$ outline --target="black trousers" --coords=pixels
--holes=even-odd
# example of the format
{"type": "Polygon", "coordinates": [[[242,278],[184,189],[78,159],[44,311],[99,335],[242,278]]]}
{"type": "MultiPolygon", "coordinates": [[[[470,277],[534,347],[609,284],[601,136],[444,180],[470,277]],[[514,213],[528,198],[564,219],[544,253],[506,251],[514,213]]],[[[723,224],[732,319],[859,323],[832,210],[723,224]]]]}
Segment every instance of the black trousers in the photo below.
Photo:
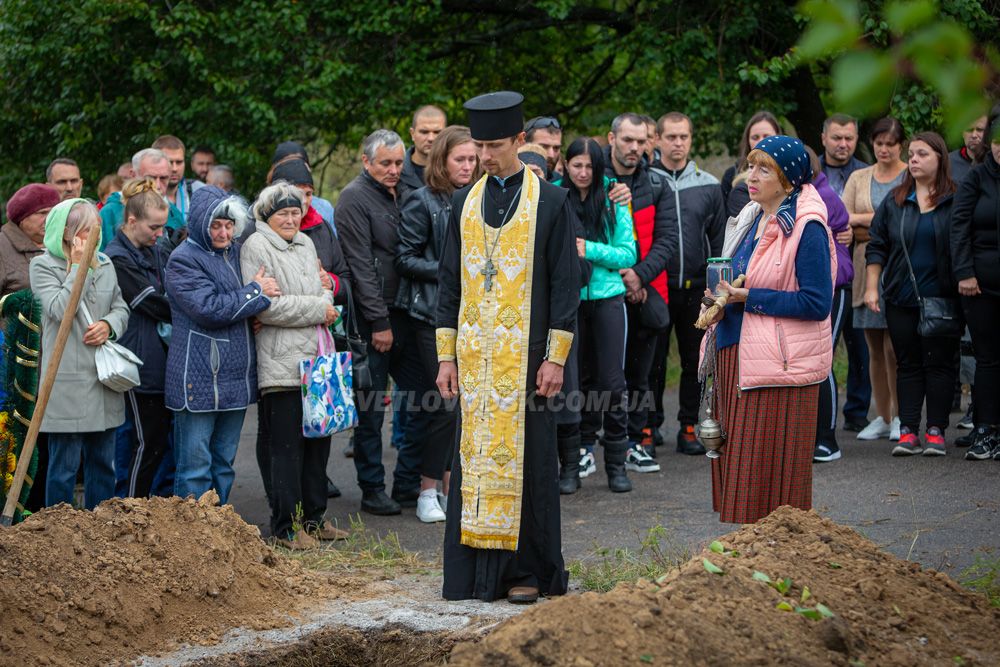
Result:
{"type": "Polygon", "coordinates": [[[580,386],[586,397],[580,428],[582,441],[589,444],[596,441],[598,431],[603,427],[605,439],[614,443],[627,439],[628,415],[625,402],[626,386],[624,363],[626,339],[626,314],[623,297],[618,296],[613,298],[581,301],[578,312],[577,334],[580,338],[580,386]]]}
{"type": "Polygon", "coordinates": [[[638,305],[626,304],[627,323],[628,327],[626,342],[625,372],[628,400],[628,415],[627,432],[629,441],[640,442],[643,437],[643,430],[647,425],[654,403],[654,398],[649,385],[650,372],[654,359],[657,331],[643,326],[640,321],[638,305]]]}
{"type": "Polygon", "coordinates": [[[419,392],[414,392],[414,400],[410,402],[409,409],[427,412],[426,432],[412,434],[421,447],[421,456],[420,475],[440,481],[445,470],[450,470],[454,450],[456,445],[458,412],[455,399],[444,400],[436,388],[436,381],[438,366],[435,327],[422,321],[410,317],[410,326],[414,337],[415,351],[419,356],[423,368],[425,389],[419,392]]]}
{"type": "Polygon", "coordinates": [[[172,413],[165,405],[165,397],[163,393],[139,393],[133,390],[125,393],[125,403],[133,428],[130,433],[132,455],[129,466],[127,496],[132,497],[144,498],[149,496],[154,479],[169,445],[169,436],[172,426],[172,413]]]}
{"type": "MultiPolygon", "coordinates": [[[[836,443],[835,433],[837,414],[838,388],[832,367],[827,379],[820,384],[817,417],[817,444],[821,443],[831,445],[836,443]]],[[[843,330],[846,317],[851,308],[851,296],[850,285],[835,289],[831,313],[832,345],[834,349],[843,330]]]]}
{"type": "Polygon", "coordinates": [[[271,531],[273,536],[280,539],[293,537],[293,523],[299,523],[299,528],[312,529],[321,524],[327,503],[327,484],[326,467],[330,451],[331,438],[303,438],[302,433],[302,398],[298,388],[271,392],[261,395],[258,408],[258,421],[257,458],[271,510],[271,531]]]}
{"type": "Polygon", "coordinates": [[[968,327],[971,335],[976,361],[973,401],[974,420],[976,424],[993,425],[1000,424],[1000,298],[983,294],[972,297],[961,297],[968,327]]]}
{"type": "MultiPolygon", "coordinates": [[[[356,392],[359,422],[354,434],[354,461],[359,486],[363,492],[376,492],[385,490],[385,473],[382,461],[382,428],[387,408],[383,403],[389,376],[395,381],[397,391],[420,396],[428,389],[424,365],[416,348],[411,318],[402,310],[390,309],[390,324],[393,335],[393,346],[385,353],[376,351],[371,345],[371,325],[362,318],[359,323],[360,334],[368,341],[368,362],[373,385],[370,390],[356,392]]],[[[423,445],[430,431],[428,413],[415,408],[408,415],[404,437],[398,453],[393,485],[394,492],[419,488],[423,445]]],[[[400,404],[412,410],[412,402],[407,399],[400,404]]]]}
{"type": "Polygon", "coordinates": [[[679,393],[679,407],[677,417],[680,426],[697,424],[700,410],[701,386],[698,380],[698,365],[703,331],[698,329],[694,325],[700,313],[700,300],[704,294],[704,286],[687,288],[671,288],[669,295],[670,326],[657,336],[656,347],[649,382],[650,388],[655,398],[655,407],[650,415],[649,426],[657,430],[665,423],[665,379],[670,342],[670,332],[674,332],[678,342],[678,350],[681,366],[679,393]]]}
{"type": "Polygon", "coordinates": [[[919,311],[918,307],[903,307],[886,304],[885,311],[889,333],[897,359],[897,391],[901,426],[909,428],[913,433],[918,433],[923,404],[926,400],[927,428],[935,426],[943,430],[948,426],[955,381],[958,371],[957,365],[959,338],[925,337],[918,334],[919,311]]]}

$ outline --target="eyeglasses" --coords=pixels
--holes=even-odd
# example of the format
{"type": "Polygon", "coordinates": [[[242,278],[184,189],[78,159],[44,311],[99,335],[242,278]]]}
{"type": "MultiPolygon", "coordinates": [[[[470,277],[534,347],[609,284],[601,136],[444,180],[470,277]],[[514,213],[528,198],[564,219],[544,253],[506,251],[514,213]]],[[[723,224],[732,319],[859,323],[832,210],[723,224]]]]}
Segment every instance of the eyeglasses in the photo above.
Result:
{"type": "Polygon", "coordinates": [[[562,129],[558,119],[551,117],[535,117],[528,121],[523,131],[527,132],[538,129],[542,129],[553,128],[560,131],[562,129]]]}

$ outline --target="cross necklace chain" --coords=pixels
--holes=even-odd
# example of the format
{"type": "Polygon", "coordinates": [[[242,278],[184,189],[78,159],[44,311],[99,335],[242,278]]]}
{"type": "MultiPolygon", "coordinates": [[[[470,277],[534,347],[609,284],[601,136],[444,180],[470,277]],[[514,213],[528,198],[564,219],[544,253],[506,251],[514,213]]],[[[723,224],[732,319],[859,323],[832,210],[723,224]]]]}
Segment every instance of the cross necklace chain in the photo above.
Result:
{"type": "Polygon", "coordinates": [[[493,287],[493,279],[498,272],[492,260],[493,256],[498,244],[502,230],[509,220],[513,211],[518,207],[514,204],[519,203],[519,195],[524,183],[522,183],[512,197],[510,205],[496,232],[496,235],[491,246],[487,238],[485,216],[485,198],[488,193],[484,189],[484,193],[481,202],[481,209],[482,227],[484,243],[484,249],[488,249],[485,265],[479,272],[485,277],[485,291],[490,292],[493,287]]]}

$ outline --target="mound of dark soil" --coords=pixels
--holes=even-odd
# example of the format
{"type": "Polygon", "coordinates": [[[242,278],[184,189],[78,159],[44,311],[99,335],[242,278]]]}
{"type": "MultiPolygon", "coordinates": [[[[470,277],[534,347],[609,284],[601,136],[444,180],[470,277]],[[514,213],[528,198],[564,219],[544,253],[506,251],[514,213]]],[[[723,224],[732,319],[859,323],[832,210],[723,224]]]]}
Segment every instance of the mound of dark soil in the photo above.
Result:
{"type": "Polygon", "coordinates": [[[985,597],[964,589],[946,575],[879,551],[876,545],[847,528],[809,512],[783,507],[757,524],[746,526],[720,539],[725,554],[708,549],[656,582],[620,585],[608,594],[589,593],[546,602],[503,624],[480,642],[456,645],[448,664],[454,667],[480,665],[504,666],[565,665],[588,667],[599,665],[901,665],[1000,665],[1000,609],[990,607],[985,597]]]}

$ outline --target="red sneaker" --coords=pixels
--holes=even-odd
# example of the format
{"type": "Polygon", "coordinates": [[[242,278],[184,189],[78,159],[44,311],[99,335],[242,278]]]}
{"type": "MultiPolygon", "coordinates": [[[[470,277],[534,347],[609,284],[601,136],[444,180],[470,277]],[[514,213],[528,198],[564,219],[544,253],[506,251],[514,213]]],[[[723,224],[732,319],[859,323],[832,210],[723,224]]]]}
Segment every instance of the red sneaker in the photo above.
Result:
{"type": "Polygon", "coordinates": [[[892,456],[909,456],[923,453],[918,436],[911,432],[901,433],[899,441],[892,451],[892,456]]]}

